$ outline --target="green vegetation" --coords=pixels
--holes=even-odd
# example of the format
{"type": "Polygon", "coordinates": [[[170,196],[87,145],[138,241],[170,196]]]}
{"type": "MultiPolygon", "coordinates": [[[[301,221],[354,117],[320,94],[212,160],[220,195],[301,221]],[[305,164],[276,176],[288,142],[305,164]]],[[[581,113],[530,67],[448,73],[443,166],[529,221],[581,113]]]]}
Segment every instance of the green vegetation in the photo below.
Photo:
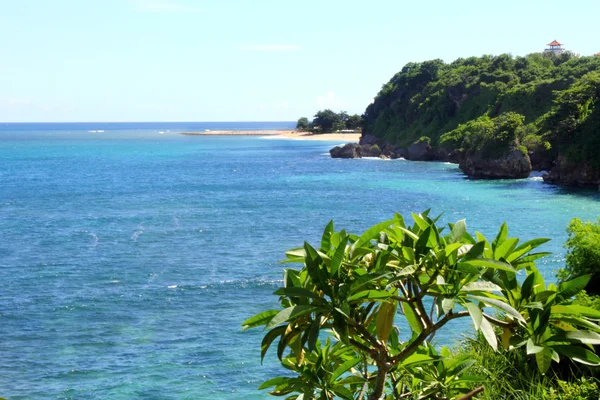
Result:
{"type": "Polygon", "coordinates": [[[560,154],[574,162],[588,161],[596,168],[600,168],[600,57],[579,57],[569,53],[559,55],[534,53],[523,57],[513,57],[509,55],[473,57],[457,60],[449,64],[436,60],[408,64],[383,87],[372,104],[367,107],[364,116],[363,133],[373,135],[391,144],[406,147],[423,135],[431,138],[433,146],[446,146],[467,151],[475,151],[482,146],[499,151],[524,145],[529,151],[542,151],[555,158],[560,154]]]}
{"type": "Polygon", "coordinates": [[[563,280],[572,279],[587,274],[591,274],[592,278],[591,284],[587,287],[588,292],[596,295],[600,294],[600,217],[597,223],[589,222],[583,222],[579,219],[575,218],[568,225],[567,230],[569,237],[565,245],[568,251],[566,258],[566,267],[559,272],[559,277],[563,280]]]}
{"type": "MultiPolygon", "coordinates": [[[[508,237],[508,228],[503,224],[494,240],[490,241],[478,232],[473,237],[469,234],[464,220],[449,225],[446,232],[426,212],[412,215],[414,222],[411,226],[398,214],[391,220],[377,224],[359,236],[335,230],[332,221],[326,226],[318,249],[305,242],[303,247],[288,251],[286,262],[301,263],[302,269],[285,269],[284,286],[276,291],[282,308],[265,311],[243,322],[244,329],[265,326],[266,331],[261,347],[262,358],[276,340],[277,356],[288,373],[265,382],[260,388],[272,388],[271,394],[292,399],[381,399],[445,399],[470,398],[500,367],[499,371],[529,371],[531,383],[543,383],[559,366],[580,364],[594,366],[600,365],[600,358],[595,354],[593,345],[600,344],[600,311],[574,303],[572,299],[587,285],[590,275],[583,275],[559,285],[546,284],[534,262],[548,253],[532,252],[548,239],[536,239],[520,244],[518,239],[508,237]],[[433,337],[450,321],[460,318],[471,321],[480,338],[457,354],[446,348],[439,349],[432,345],[433,337]],[[488,362],[473,354],[490,355],[488,362]]],[[[561,393],[593,392],[593,381],[584,380],[581,385],[557,384],[550,394],[565,398],[561,393]]],[[[492,386],[497,392],[487,390],[485,396],[507,398],[511,386],[492,386]]],[[[524,384],[528,374],[518,378],[502,377],[517,385],[524,384]]]]}
{"type": "Polygon", "coordinates": [[[355,130],[360,129],[362,122],[361,116],[357,115],[350,115],[343,111],[337,113],[329,109],[325,109],[317,112],[314,117],[313,121],[309,123],[308,118],[304,117],[300,118],[297,123],[296,129],[303,131],[311,131],[314,133],[329,133],[344,130],[355,130]]]}

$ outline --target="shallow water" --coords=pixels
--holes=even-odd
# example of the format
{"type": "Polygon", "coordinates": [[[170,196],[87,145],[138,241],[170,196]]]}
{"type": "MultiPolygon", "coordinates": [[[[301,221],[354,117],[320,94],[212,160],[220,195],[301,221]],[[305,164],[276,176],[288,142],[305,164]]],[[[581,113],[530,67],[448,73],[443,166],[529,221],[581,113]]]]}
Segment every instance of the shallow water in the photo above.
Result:
{"type": "MultiPolygon", "coordinates": [[[[565,227],[571,218],[596,219],[600,213],[600,197],[596,191],[574,191],[544,184],[536,177],[524,180],[474,181],[466,179],[454,164],[372,160],[334,160],[326,152],[335,143],[249,137],[189,137],[176,134],[189,126],[80,125],[0,126],[0,395],[11,399],[52,398],[123,399],[136,398],[187,399],[214,398],[243,399],[268,397],[256,389],[262,381],[281,372],[271,355],[262,367],[259,358],[261,330],[240,331],[240,323],[250,315],[276,305],[272,292],[281,284],[283,251],[307,241],[318,243],[322,229],[332,217],[339,228],[360,231],[399,212],[421,211],[430,207],[447,222],[466,218],[469,229],[493,236],[503,221],[508,222],[511,235],[523,238],[546,237],[554,239],[543,248],[555,254],[539,263],[548,280],[564,263],[565,227]]],[[[463,331],[457,325],[453,333],[438,339],[444,344],[463,331]]],[[[230,125],[205,129],[234,129],[230,125]]]]}

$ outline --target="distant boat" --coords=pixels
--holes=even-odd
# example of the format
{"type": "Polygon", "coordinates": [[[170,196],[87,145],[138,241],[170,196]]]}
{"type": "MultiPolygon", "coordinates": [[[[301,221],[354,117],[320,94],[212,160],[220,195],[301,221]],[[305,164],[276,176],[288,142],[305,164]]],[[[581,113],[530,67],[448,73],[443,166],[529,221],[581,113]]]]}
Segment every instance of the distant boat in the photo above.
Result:
{"type": "Polygon", "coordinates": [[[210,130],[209,129],[205,129],[205,132],[210,132],[210,130]]]}

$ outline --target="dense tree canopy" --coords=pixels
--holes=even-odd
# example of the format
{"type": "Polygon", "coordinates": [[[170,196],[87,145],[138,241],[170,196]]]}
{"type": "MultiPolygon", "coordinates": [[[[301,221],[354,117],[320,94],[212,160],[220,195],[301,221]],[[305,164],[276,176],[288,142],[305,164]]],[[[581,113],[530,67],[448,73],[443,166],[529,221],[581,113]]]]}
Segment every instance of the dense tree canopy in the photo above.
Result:
{"type": "Polygon", "coordinates": [[[491,124],[502,124],[498,119],[509,117],[522,126],[516,134],[513,128],[494,130],[498,134],[513,136],[515,140],[510,145],[523,144],[539,150],[563,154],[570,159],[591,161],[600,160],[600,57],[579,57],[567,52],[559,56],[536,53],[521,57],[506,55],[462,58],[448,64],[438,60],[407,64],[380,91],[363,116],[363,133],[373,135],[389,143],[405,147],[425,136],[432,138],[432,145],[439,146],[441,141],[469,151],[471,142],[463,140],[479,128],[484,129],[474,136],[490,138],[491,124]]]}
{"type": "Polygon", "coordinates": [[[360,115],[350,115],[344,111],[337,113],[328,108],[317,112],[314,117],[313,121],[309,123],[308,119],[304,117],[299,119],[297,125],[297,130],[310,130],[316,133],[327,133],[344,130],[359,130],[362,124],[362,119],[360,115]]]}

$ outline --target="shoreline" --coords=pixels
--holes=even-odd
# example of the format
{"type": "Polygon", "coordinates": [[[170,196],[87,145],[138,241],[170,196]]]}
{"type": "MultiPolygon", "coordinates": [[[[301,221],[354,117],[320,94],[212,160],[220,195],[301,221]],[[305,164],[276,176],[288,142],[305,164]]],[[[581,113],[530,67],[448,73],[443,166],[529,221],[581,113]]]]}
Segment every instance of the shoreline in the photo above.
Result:
{"type": "Polygon", "coordinates": [[[334,141],[345,141],[358,143],[361,133],[337,133],[315,134],[293,130],[242,130],[238,131],[230,130],[214,130],[216,131],[192,132],[181,132],[180,135],[193,136],[268,136],[279,137],[283,139],[311,140],[334,141]]]}

